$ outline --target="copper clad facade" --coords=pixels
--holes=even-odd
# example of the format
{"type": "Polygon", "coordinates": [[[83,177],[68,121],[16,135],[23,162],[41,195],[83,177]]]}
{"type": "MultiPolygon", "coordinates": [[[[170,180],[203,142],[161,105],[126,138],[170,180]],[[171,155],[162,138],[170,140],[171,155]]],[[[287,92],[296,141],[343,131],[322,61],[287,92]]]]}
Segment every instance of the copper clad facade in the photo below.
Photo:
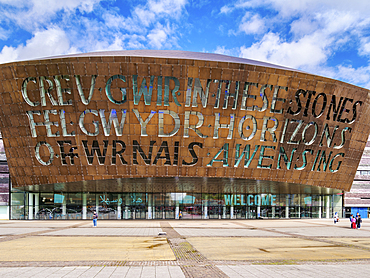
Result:
{"type": "Polygon", "coordinates": [[[240,63],[174,58],[127,56],[123,53],[113,56],[67,57],[19,62],[0,65],[0,126],[3,137],[13,187],[95,180],[108,180],[122,178],[161,177],[207,177],[236,178],[282,182],[350,190],[353,179],[370,131],[369,90],[327,78],[291,70],[240,63]],[[118,130],[109,117],[117,119],[118,130]],[[119,123],[123,134],[119,135],[119,123]],[[111,123],[109,128],[102,125],[111,123]],[[200,94],[194,98],[195,91],[200,94]]]}

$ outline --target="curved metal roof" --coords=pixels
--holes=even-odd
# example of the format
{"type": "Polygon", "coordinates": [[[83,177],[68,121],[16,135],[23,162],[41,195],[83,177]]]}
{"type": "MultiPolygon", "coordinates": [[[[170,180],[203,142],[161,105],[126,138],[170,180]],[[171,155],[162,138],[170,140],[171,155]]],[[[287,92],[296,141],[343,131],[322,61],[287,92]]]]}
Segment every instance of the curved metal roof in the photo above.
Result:
{"type": "Polygon", "coordinates": [[[49,57],[39,58],[33,60],[38,60],[58,58],[79,57],[92,57],[115,56],[121,56],[142,57],[163,58],[196,60],[213,61],[232,63],[237,63],[244,64],[267,67],[273,68],[293,71],[302,72],[302,71],[282,66],[254,60],[230,56],[220,54],[210,53],[195,52],[175,50],[121,50],[119,51],[105,51],[85,53],[73,54],[61,55],[49,57]]]}

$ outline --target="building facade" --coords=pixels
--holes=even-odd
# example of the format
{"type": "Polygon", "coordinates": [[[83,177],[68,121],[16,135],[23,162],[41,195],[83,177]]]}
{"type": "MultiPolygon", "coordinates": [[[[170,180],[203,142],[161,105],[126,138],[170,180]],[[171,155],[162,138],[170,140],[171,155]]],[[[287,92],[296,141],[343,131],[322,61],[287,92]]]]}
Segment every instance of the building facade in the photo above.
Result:
{"type": "Polygon", "coordinates": [[[369,135],[369,101],[368,90],[334,80],[274,65],[222,55],[176,51],[119,51],[72,55],[0,65],[0,125],[11,178],[10,219],[90,219],[94,210],[98,211],[102,219],[163,219],[190,218],[217,219],[331,217],[334,213],[343,214],[343,191],[349,191],[369,135]]]}
{"type": "Polygon", "coordinates": [[[369,138],[364,151],[359,165],[350,191],[345,193],[344,197],[345,215],[348,218],[351,214],[356,215],[358,212],[362,218],[369,218],[370,198],[370,138],[369,138]]]}

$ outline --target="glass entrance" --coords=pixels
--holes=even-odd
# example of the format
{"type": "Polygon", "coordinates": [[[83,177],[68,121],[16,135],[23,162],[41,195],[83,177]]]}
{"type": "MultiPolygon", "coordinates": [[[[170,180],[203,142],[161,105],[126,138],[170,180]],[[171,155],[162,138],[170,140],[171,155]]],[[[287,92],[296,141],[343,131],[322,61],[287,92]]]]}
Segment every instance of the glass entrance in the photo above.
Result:
{"type": "Polygon", "coordinates": [[[257,206],[248,206],[246,209],[247,220],[248,219],[256,219],[258,215],[257,214],[257,206]]]}
{"type": "Polygon", "coordinates": [[[153,194],[153,208],[154,206],[153,215],[153,219],[165,219],[165,194],[161,193],[155,193],[157,194],[153,194]]]}
{"type": "Polygon", "coordinates": [[[246,217],[246,207],[244,206],[236,206],[234,209],[234,214],[236,219],[245,219],[246,217]]]}
{"type": "MultiPolygon", "coordinates": [[[[101,187],[102,191],[76,192],[64,192],[55,187],[48,192],[44,186],[42,192],[11,192],[11,210],[10,214],[12,219],[91,219],[94,211],[98,212],[100,219],[178,219],[181,213],[183,219],[256,219],[260,216],[264,218],[319,218],[332,217],[334,212],[340,213],[343,195],[339,194],[320,194],[320,192],[310,193],[308,189],[303,193],[287,194],[253,193],[234,182],[227,186],[217,182],[209,183],[205,187],[203,182],[194,185],[186,180],[186,183],[179,178],[175,180],[173,184],[164,183],[160,184],[153,179],[145,184],[146,179],[138,179],[133,181],[126,179],[124,185],[115,187],[101,187]],[[108,192],[114,188],[115,192],[108,192]]],[[[88,189],[95,189],[91,185],[88,189]]]]}

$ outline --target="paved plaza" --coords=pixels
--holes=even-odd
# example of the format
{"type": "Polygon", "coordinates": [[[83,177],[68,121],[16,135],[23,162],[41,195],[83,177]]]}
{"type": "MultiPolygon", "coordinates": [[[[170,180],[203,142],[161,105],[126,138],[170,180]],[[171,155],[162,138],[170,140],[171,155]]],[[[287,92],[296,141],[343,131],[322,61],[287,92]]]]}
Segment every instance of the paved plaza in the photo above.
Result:
{"type": "Polygon", "coordinates": [[[370,220],[364,219],[362,228],[357,230],[351,229],[348,219],[343,219],[335,225],[331,219],[311,219],[265,220],[136,220],[120,221],[98,220],[98,227],[92,227],[92,221],[0,221],[0,277],[161,277],[318,277],[348,277],[348,269],[354,270],[359,277],[369,276],[370,256],[370,220]]]}

